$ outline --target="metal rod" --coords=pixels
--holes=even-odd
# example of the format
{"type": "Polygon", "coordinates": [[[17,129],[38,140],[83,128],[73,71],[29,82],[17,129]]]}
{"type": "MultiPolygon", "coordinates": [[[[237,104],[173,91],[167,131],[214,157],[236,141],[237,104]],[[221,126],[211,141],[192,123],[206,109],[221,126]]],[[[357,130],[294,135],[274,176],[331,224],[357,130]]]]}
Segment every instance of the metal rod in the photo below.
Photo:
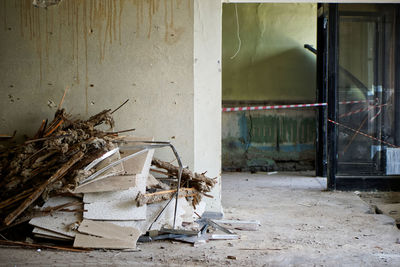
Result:
{"type": "Polygon", "coordinates": [[[80,182],[80,185],[82,185],[92,180],[112,167],[117,165],[122,162],[139,155],[144,153],[148,151],[148,149],[144,149],[142,150],[127,156],[123,158],[113,162],[96,172],[80,182]]]}
{"type": "Polygon", "coordinates": [[[115,148],[107,152],[100,157],[93,161],[88,165],[84,168],[84,171],[88,171],[95,166],[100,162],[105,159],[116,153],[118,150],[119,152],[119,148],[115,148]]]}
{"type": "MultiPolygon", "coordinates": [[[[120,150],[121,150],[138,147],[143,148],[149,149],[152,148],[159,148],[167,146],[169,146],[172,150],[177,160],[179,167],[178,173],[178,177],[177,190],[175,196],[176,201],[175,203],[174,214],[173,229],[175,229],[176,219],[179,195],[181,180],[183,169],[183,165],[181,161],[180,157],[177,151],[173,145],[169,142],[163,141],[130,141],[123,140],[121,141],[115,141],[118,143],[126,143],[124,144],[130,143],[149,144],[147,145],[138,145],[127,147],[121,147],[120,150]]],[[[155,221],[157,220],[160,215],[161,215],[165,208],[164,206],[164,208],[160,213],[155,221]]],[[[169,203],[172,199],[168,202],[167,206],[169,203]]]]}

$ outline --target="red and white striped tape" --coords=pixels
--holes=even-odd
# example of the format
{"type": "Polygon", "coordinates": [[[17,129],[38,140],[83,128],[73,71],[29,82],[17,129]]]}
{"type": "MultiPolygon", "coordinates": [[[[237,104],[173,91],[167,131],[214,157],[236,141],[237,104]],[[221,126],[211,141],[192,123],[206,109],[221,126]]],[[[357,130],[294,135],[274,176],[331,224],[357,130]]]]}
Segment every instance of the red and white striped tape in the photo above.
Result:
{"type": "Polygon", "coordinates": [[[373,136],[367,134],[358,130],[352,128],[338,122],[328,119],[328,123],[329,122],[347,129],[356,133],[357,134],[364,136],[368,138],[379,142],[395,148],[400,148],[400,147],[385,141],[377,138],[373,136]]]}
{"type": "Polygon", "coordinates": [[[362,100],[358,101],[342,101],[338,103],[340,104],[354,104],[363,103],[372,102],[375,100],[362,100]]]}
{"type": "Polygon", "coordinates": [[[323,106],[327,106],[327,103],[315,103],[311,104],[300,104],[284,105],[280,105],[262,106],[242,107],[223,108],[222,111],[225,112],[243,111],[254,110],[263,110],[280,109],[297,108],[314,107],[323,106]]]}
{"type": "Polygon", "coordinates": [[[363,112],[372,110],[373,109],[379,107],[377,106],[368,106],[370,107],[363,108],[356,110],[343,114],[340,115],[339,118],[347,117],[353,115],[363,112]]]}

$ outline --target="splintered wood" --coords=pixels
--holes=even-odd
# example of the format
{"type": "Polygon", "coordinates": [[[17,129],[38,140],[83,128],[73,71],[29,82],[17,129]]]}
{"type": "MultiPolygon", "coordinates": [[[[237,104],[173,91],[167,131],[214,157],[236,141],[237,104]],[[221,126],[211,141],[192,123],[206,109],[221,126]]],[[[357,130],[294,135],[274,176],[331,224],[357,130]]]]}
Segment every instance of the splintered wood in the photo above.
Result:
{"type": "MultiPolygon", "coordinates": [[[[182,174],[182,184],[188,183],[189,187],[193,187],[201,193],[205,193],[210,192],[214,185],[216,184],[217,180],[206,177],[204,173],[200,174],[191,172],[188,168],[184,168],[182,174]]],[[[162,161],[158,159],[153,159],[152,164],[153,165],[159,168],[167,170],[168,174],[174,176],[178,176],[179,167],[175,166],[168,162],[162,161]]]]}
{"type": "Polygon", "coordinates": [[[7,225],[14,221],[17,216],[18,216],[31,204],[41,195],[48,185],[62,178],[71,167],[78,161],[83,157],[84,153],[82,152],[78,152],[77,154],[72,157],[72,158],[44,183],[35,190],[32,194],[28,196],[22,204],[5,218],[4,223],[7,225]]]}
{"type": "MultiPolygon", "coordinates": [[[[195,208],[199,204],[203,195],[207,197],[213,197],[207,194],[214,186],[217,182],[217,179],[212,179],[208,177],[203,173],[200,174],[191,172],[189,169],[185,168],[182,171],[181,182],[181,186],[184,187],[195,188],[194,193],[191,195],[192,199],[192,204],[195,208]]],[[[152,163],[155,167],[163,169],[167,171],[166,175],[178,177],[179,171],[179,167],[175,166],[168,162],[163,161],[158,159],[153,159],[152,163]]]]}
{"type": "MultiPolygon", "coordinates": [[[[156,203],[161,202],[165,200],[171,199],[175,194],[178,191],[175,189],[176,190],[171,190],[161,191],[153,193],[149,193],[143,194],[139,193],[136,199],[138,207],[148,204],[156,203]]],[[[179,192],[179,197],[191,197],[195,196],[199,193],[196,189],[192,188],[181,188],[179,192]]]]}
{"type": "Polygon", "coordinates": [[[36,203],[47,199],[49,195],[55,192],[69,192],[78,185],[80,176],[76,172],[104,153],[116,147],[112,142],[116,135],[96,129],[95,127],[105,123],[111,127],[115,124],[109,110],[105,110],[91,117],[87,120],[72,120],[62,108],[56,111],[54,119],[49,123],[43,121],[34,137],[23,144],[17,145],[0,152],[0,214],[5,225],[10,225],[27,210],[31,209],[36,203]]]}

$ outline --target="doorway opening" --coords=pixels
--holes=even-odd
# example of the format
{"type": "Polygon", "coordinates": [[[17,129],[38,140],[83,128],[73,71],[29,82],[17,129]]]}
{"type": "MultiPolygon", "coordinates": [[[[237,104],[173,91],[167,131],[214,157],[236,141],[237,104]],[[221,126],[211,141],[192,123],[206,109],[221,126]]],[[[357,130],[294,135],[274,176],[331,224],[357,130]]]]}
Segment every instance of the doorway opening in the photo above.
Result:
{"type": "MultiPolygon", "coordinates": [[[[222,99],[224,108],[236,107],[303,104],[316,103],[316,56],[304,48],[305,43],[316,49],[317,23],[317,3],[242,3],[240,4],[223,4],[222,43],[222,99]]],[[[316,155],[316,108],[295,108],[285,109],[281,108],[270,110],[256,110],[233,112],[223,112],[222,117],[222,170],[227,171],[314,171],[316,155]]]]}

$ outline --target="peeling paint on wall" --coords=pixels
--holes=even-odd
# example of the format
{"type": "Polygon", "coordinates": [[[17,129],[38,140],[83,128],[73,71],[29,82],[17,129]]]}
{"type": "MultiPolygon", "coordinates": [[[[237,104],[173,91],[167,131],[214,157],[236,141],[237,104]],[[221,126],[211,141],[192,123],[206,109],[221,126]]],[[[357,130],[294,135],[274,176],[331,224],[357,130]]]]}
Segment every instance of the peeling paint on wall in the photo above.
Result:
{"type": "Polygon", "coordinates": [[[309,170],[314,168],[315,154],[315,112],[310,110],[299,113],[298,111],[274,111],[272,112],[267,111],[227,113],[223,113],[222,162],[224,170],[248,170],[256,168],[260,170],[309,170]]]}

